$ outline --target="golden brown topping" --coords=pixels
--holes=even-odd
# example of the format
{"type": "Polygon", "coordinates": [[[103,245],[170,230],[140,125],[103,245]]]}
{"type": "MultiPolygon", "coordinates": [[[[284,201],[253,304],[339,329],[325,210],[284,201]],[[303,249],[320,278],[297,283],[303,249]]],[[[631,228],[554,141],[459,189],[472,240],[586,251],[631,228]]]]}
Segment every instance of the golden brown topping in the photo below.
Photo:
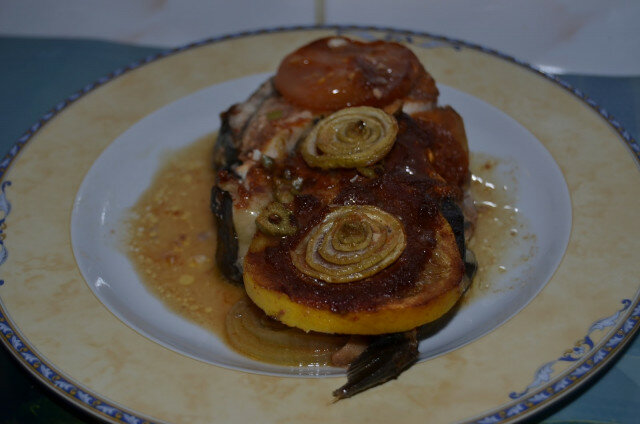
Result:
{"type": "Polygon", "coordinates": [[[363,205],[365,206],[342,206],[336,208],[326,216],[320,224],[313,228],[291,253],[293,265],[304,274],[330,283],[344,283],[360,280],[375,274],[393,263],[401,254],[406,246],[406,239],[402,223],[392,215],[375,206],[363,205]]]}
{"type": "Polygon", "coordinates": [[[364,106],[343,109],[332,114],[318,123],[304,140],[301,147],[301,152],[306,162],[311,166],[327,169],[334,168],[350,168],[365,167],[373,164],[383,158],[392,149],[398,130],[398,125],[395,118],[382,110],[371,107],[364,106]]]}

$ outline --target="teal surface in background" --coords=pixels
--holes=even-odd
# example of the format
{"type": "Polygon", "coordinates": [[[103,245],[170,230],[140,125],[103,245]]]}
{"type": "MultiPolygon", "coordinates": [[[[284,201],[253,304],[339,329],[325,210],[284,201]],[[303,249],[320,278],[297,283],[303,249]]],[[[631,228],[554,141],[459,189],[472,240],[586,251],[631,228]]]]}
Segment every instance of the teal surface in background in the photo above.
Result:
{"type": "MultiPolygon", "coordinates": [[[[107,74],[132,62],[164,50],[153,48],[132,46],[98,41],[0,37],[0,158],[4,156],[9,149],[26,130],[56,104],[88,84],[107,74]]],[[[612,423],[629,424],[640,423],[640,339],[636,338],[616,361],[585,386],[529,421],[551,423],[612,423]]],[[[92,423],[96,421],[75,407],[68,404],[29,375],[4,349],[0,347],[0,424],[35,423],[92,423]]],[[[640,125],[640,77],[626,78],[592,77],[576,75],[566,75],[560,77],[588,95],[618,120],[637,141],[640,125]]],[[[585,323],[585,333],[590,323],[585,323]]]]}

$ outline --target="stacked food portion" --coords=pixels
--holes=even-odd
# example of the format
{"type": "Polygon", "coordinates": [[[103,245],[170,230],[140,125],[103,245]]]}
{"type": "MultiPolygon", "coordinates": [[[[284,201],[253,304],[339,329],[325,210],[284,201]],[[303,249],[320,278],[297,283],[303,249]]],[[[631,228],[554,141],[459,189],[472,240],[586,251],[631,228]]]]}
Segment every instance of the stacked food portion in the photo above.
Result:
{"type": "Polygon", "coordinates": [[[473,225],[473,211],[466,193],[470,174],[467,142],[462,119],[451,107],[439,107],[436,84],[410,49],[396,43],[379,41],[365,43],[342,37],[331,37],[311,42],[284,58],[274,78],[267,80],[246,102],[234,105],[222,115],[222,125],[214,153],[217,181],[212,194],[212,208],[218,224],[217,264],[228,280],[243,285],[252,302],[275,321],[309,332],[355,336],[334,356],[336,364],[349,364],[349,382],[333,394],[338,398],[347,397],[396,376],[418,359],[418,327],[437,320],[453,308],[469,285],[476,265],[465,246],[473,225]]]}

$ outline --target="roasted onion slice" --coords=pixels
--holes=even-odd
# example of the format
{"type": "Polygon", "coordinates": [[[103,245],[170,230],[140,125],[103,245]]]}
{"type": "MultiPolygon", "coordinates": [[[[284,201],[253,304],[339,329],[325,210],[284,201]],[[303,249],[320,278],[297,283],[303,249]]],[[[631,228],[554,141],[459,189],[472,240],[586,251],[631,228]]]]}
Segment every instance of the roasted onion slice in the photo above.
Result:
{"type": "Polygon", "coordinates": [[[398,125],[395,118],[380,109],[365,106],[342,109],[321,120],[311,131],[302,144],[301,152],[306,162],[311,166],[324,169],[337,168],[350,168],[365,167],[375,163],[384,157],[392,149],[398,130],[398,125]]]}
{"type": "Polygon", "coordinates": [[[360,280],[375,274],[390,265],[399,257],[406,246],[406,239],[403,227],[400,221],[392,215],[377,207],[368,205],[360,206],[341,206],[330,212],[298,245],[291,253],[292,263],[304,274],[331,283],[345,283],[360,280]]]}
{"type": "Polygon", "coordinates": [[[331,356],[341,349],[348,341],[349,337],[302,331],[285,325],[269,317],[248,299],[242,299],[233,305],[226,318],[226,331],[229,342],[234,349],[252,358],[270,363],[290,366],[331,365],[331,356]]]}

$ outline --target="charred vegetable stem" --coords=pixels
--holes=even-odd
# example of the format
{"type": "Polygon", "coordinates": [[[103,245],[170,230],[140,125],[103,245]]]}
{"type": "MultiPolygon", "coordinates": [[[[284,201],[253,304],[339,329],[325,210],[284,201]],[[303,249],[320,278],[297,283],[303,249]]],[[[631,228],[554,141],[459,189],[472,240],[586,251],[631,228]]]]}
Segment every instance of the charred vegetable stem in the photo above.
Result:
{"type": "Polygon", "coordinates": [[[368,389],[396,378],[405,370],[414,364],[418,358],[418,346],[417,333],[415,329],[407,332],[389,334],[376,337],[367,348],[349,367],[347,373],[347,383],[332,393],[336,400],[345,399],[368,389]]]}

